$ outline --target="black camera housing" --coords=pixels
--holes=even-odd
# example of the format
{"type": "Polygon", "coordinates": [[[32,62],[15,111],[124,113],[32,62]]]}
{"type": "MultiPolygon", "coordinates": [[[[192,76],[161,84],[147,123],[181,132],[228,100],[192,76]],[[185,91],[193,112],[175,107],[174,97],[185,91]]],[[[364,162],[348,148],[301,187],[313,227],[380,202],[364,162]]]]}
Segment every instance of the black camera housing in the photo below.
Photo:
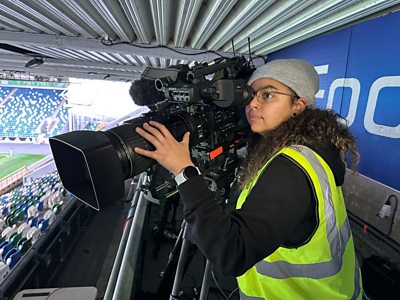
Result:
{"type": "Polygon", "coordinates": [[[133,150],[136,146],[153,151],[153,146],[135,132],[135,128],[151,120],[155,120],[165,125],[177,140],[181,140],[185,132],[190,131],[191,135],[190,144],[192,156],[201,169],[213,173],[220,167],[217,158],[239,146],[243,146],[243,139],[247,136],[243,132],[248,125],[243,116],[242,108],[253,98],[253,92],[246,82],[255,69],[242,57],[218,59],[208,64],[197,64],[191,68],[187,65],[180,65],[164,69],[146,68],[142,75],[143,80],[153,80],[155,88],[163,93],[167,101],[157,109],[157,105],[152,105],[152,111],[138,118],[126,121],[122,125],[100,132],[74,131],[50,138],[50,145],[61,180],[65,188],[83,202],[97,210],[112,202],[121,198],[124,194],[124,180],[135,176],[149,169],[156,161],[136,154],[133,150]]]}

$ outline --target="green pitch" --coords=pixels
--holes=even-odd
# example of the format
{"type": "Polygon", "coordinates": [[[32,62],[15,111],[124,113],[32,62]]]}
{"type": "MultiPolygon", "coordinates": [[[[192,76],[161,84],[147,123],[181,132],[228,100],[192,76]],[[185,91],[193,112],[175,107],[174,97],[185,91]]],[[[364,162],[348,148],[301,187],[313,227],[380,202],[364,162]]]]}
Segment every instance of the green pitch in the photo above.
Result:
{"type": "Polygon", "coordinates": [[[38,161],[47,155],[39,154],[34,154],[16,153],[11,156],[7,154],[2,153],[1,155],[0,153],[0,180],[8,175],[21,168],[25,166],[27,167],[28,166],[38,161]]]}

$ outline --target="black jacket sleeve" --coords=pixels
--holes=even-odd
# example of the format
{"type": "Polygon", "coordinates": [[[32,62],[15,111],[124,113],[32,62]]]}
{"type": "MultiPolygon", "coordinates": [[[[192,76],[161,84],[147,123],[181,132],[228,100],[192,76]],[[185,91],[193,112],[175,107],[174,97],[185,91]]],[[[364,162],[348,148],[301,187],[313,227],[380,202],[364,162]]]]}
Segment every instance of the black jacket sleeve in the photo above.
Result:
{"type": "Polygon", "coordinates": [[[304,172],[294,163],[283,156],[278,156],[270,164],[260,177],[257,183],[253,188],[241,209],[229,212],[222,209],[215,201],[213,192],[209,190],[207,184],[201,176],[193,177],[178,187],[184,207],[184,216],[188,224],[191,237],[216,270],[222,274],[229,276],[240,276],[259,261],[273,252],[280,246],[291,240],[299,240],[295,235],[303,235],[300,239],[304,241],[313,230],[302,224],[307,223],[310,217],[315,215],[312,189],[304,172]],[[297,228],[305,228],[305,232],[299,233],[297,228]]]}

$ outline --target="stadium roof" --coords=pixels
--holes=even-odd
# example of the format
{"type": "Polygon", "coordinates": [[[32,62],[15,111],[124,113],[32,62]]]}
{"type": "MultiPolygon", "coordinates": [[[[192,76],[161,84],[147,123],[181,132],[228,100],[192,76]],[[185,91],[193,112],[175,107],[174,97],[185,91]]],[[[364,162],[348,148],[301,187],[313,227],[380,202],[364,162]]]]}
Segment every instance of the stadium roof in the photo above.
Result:
{"type": "Polygon", "coordinates": [[[232,39],[236,53],[248,54],[248,37],[251,41],[251,50],[254,55],[264,55],[312,37],[373,17],[399,9],[400,0],[311,0],[303,1],[281,0],[84,0],[1,0],[0,5],[0,72],[10,75],[27,74],[42,76],[72,77],[94,79],[121,80],[125,81],[137,78],[146,66],[165,67],[178,63],[189,63],[193,61],[209,61],[221,55],[233,56],[232,39]],[[37,66],[25,67],[29,60],[37,66]]]}

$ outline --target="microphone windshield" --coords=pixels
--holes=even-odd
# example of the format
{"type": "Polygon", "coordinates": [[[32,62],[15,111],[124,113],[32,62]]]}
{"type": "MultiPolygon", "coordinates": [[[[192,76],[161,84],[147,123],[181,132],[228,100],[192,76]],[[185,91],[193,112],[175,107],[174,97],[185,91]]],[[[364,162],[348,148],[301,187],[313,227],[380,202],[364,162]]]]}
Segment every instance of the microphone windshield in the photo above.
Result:
{"type": "Polygon", "coordinates": [[[154,80],[143,79],[139,79],[132,82],[129,92],[130,95],[135,104],[139,106],[152,106],[165,100],[165,97],[163,92],[156,89],[154,82],[154,80]]]}

